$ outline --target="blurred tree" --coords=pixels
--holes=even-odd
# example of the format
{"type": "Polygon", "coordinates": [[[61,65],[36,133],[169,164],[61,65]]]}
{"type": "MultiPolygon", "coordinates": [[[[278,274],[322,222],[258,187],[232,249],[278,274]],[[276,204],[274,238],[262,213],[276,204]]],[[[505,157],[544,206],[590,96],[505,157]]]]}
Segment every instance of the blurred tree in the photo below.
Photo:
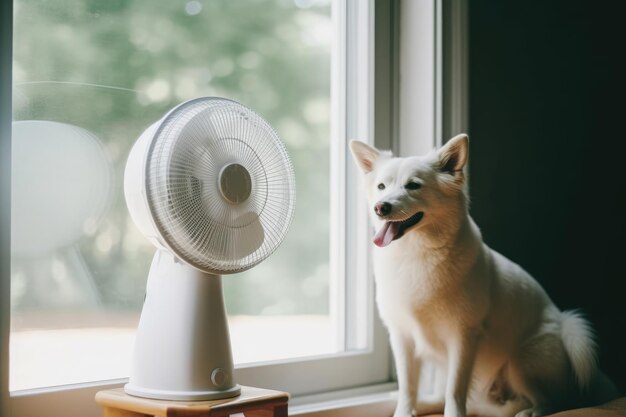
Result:
{"type": "MultiPolygon", "coordinates": [[[[225,280],[227,305],[230,314],[287,314],[328,313],[330,85],[330,7],[328,2],[299,2],[268,0],[243,1],[239,0],[168,1],[164,0],[17,0],[15,6],[14,67],[16,120],[39,119],[70,123],[91,131],[102,141],[110,157],[115,175],[113,199],[105,216],[95,227],[85,227],[85,235],[77,244],[96,284],[104,307],[138,310],[141,304],[153,248],[137,231],[129,218],[123,197],[122,180],[127,154],[134,141],[145,128],[178,103],[199,96],[223,96],[236,100],[258,112],[272,124],[286,143],[296,170],[298,199],[295,219],[287,239],[276,253],[261,265],[243,274],[225,280]]],[[[28,306],[28,276],[13,277],[26,282],[16,287],[26,289],[14,299],[14,309],[28,306]]],[[[19,270],[19,260],[15,260],[15,271],[19,270]]]]}

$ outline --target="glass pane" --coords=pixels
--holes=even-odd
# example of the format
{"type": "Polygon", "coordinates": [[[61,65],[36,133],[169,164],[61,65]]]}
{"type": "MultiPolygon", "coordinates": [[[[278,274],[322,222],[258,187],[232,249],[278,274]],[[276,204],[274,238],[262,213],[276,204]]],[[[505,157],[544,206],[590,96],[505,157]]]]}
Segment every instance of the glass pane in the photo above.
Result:
{"type": "Polygon", "coordinates": [[[339,350],[336,325],[329,312],[329,190],[331,11],[330,0],[183,1],[15,0],[14,47],[14,107],[12,221],[12,319],[10,388],[14,390],[128,376],[133,337],[144,296],[147,275],[154,249],[130,221],[123,195],[123,174],[128,151],[140,133],[177,103],[199,96],[228,96],[257,111],[272,124],[286,144],[296,171],[298,198],[294,222],[286,240],[271,258],[245,273],[224,278],[235,362],[243,363],[330,353],[339,350]]]}

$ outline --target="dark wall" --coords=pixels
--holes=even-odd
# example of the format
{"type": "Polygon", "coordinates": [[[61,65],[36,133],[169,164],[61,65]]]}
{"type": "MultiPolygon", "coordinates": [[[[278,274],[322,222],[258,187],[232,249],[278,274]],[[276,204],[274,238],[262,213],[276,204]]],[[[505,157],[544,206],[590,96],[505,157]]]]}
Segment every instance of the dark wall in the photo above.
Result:
{"type": "Polygon", "coordinates": [[[536,1],[470,0],[470,131],[471,152],[470,181],[473,215],[490,246],[523,266],[544,286],[555,302],[562,309],[581,308],[597,331],[602,368],[626,391],[626,144],[625,67],[620,63],[626,59],[626,28],[621,21],[626,14],[622,2],[562,1],[536,1]]]}

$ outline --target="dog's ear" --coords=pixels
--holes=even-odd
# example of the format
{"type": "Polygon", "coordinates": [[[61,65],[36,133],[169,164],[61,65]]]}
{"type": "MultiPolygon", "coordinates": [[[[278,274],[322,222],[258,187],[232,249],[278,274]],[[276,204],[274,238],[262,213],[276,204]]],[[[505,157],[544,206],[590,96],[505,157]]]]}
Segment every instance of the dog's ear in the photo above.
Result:
{"type": "Polygon", "coordinates": [[[362,171],[366,174],[372,171],[376,162],[381,155],[380,151],[375,148],[364,143],[360,141],[355,140],[351,140],[349,144],[352,155],[355,161],[362,171]]]}
{"type": "Polygon", "coordinates": [[[437,151],[438,162],[440,171],[454,175],[456,173],[462,171],[467,161],[469,148],[469,140],[467,134],[459,134],[451,139],[437,151]]]}

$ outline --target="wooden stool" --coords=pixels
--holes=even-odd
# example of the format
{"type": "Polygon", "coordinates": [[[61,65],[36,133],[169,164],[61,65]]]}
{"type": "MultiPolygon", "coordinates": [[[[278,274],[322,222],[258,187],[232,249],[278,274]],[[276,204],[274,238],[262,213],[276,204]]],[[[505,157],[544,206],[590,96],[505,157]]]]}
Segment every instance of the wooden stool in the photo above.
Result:
{"type": "Polygon", "coordinates": [[[95,398],[97,403],[103,406],[103,417],[145,417],[149,416],[166,417],[226,417],[233,414],[242,413],[247,417],[287,417],[289,393],[251,387],[241,386],[241,395],[227,399],[208,401],[181,401],[157,400],[137,397],[126,394],[123,388],[99,391],[95,398]]]}

